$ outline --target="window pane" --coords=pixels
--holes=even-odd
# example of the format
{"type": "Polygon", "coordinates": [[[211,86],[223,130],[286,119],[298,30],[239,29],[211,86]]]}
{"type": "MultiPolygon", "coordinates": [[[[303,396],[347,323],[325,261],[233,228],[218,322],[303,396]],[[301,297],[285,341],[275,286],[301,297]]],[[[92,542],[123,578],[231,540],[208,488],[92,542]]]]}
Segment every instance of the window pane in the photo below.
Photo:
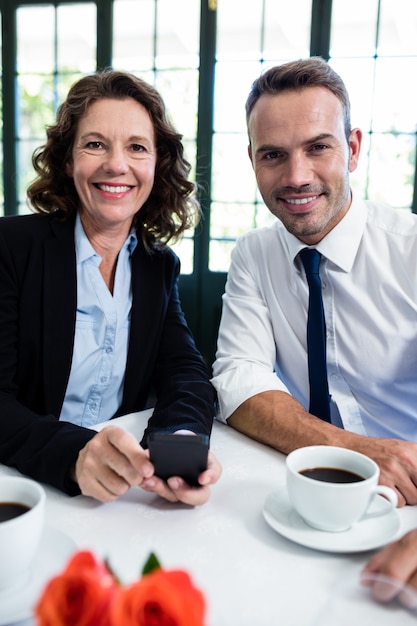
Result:
{"type": "Polygon", "coordinates": [[[132,71],[136,69],[153,69],[154,62],[155,0],[114,0],[113,10],[114,22],[113,47],[113,66],[128,71],[132,71]]]}
{"type": "Polygon", "coordinates": [[[342,78],[348,91],[351,104],[351,117],[352,127],[360,127],[364,132],[368,132],[372,126],[372,119],[373,99],[375,75],[375,59],[371,58],[357,59],[331,58],[329,63],[342,78]]]}
{"type": "Polygon", "coordinates": [[[416,55],[417,12],[417,3],[413,0],[381,0],[380,25],[378,55],[392,55],[396,56],[407,55],[416,55]]]}
{"type": "Polygon", "coordinates": [[[89,73],[94,71],[96,67],[96,4],[78,4],[76,5],[62,5],[57,7],[57,66],[61,72],[74,72],[89,73]]]}
{"type": "Polygon", "coordinates": [[[358,170],[352,174],[352,183],[362,190],[364,197],[388,203],[399,208],[410,208],[412,204],[416,151],[415,139],[416,125],[417,95],[412,77],[417,73],[417,3],[412,0],[379,0],[369,0],[365,4],[360,0],[352,0],[348,4],[343,0],[333,0],[331,63],[343,78],[350,94],[352,109],[352,125],[360,127],[365,132],[358,170]],[[352,47],[352,33],[356,44],[352,47]]]}
{"type": "Polygon", "coordinates": [[[216,94],[214,104],[214,127],[217,132],[238,132],[246,134],[245,103],[253,81],[260,72],[260,67],[259,62],[254,63],[244,62],[218,62],[216,65],[215,84],[216,94]]]}
{"type": "Polygon", "coordinates": [[[209,267],[211,271],[223,272],[227,272],[230,264],[230,259],[232,251],[235,245],[235,241],[234,239],[230,241],[224,240],[219,241],[215,240],[210,241],[209,258],[209,267]]]}
{"type": "Polygon", "coordinates": [[[414,78],[417,74],[417,35],[416,37],[415,50],[416,56],[408,58],[381,58],[377,59],[375,82],[375,107],[373,119],[373,129],[379,131],[389,131],[415,132],[417,115],[417,91],[414,78]]]}
{"type": "Polygon", "coordinates": [[[330,57],[339,56],[347,56],[351,57],[366,56],[371,56],[375,54],[378,0],[348,0],[333,0],[332,5],[332,15],[330,57]]]}
{"type": "Polygon", "coordinates": [[[374,134],[371,141],[369,181],[369,197],[373,200],[388,203],[395,207],[402,208],[410,208],[412,201],[415,164],[415,135],[374,134]]]}
{"type": "Polygon", "coordinates": [[[17,9],[17,32],[18,36],[17,45],[17,69],[19,73],[34,73],[32,74],[52,73],[55,66],[54,44],[55,40],[55,8],[51,5],[46,6],[36,6],[22,7],[17,9]]]}
{"type": "Polygon", "coordinates": [[[256,183],[255,178],[247,151],[248,140],[246,135],[238,134],[234,135],[216,134],[213,140],[213,165],[212,188],[212,196],[215,201],[238,202],[254,202],[256,197],[256,183]]]}
{"type": "Polygon", "coordinates": [[[211,231],[211,235],[213,239],[226,239],[234,240],[239,236],[251,229],[255,227],[253,204],[235,203],[221,203],[213,202],[211,206],[211,217],[213,224],[211,231]]]}
{"type": "Polygon", "coordinates": [[[19,174],[18,197],[20,205],[20,212],[30,212],[26,203],[26,190],[28,185],[34,178],[35,174],[31,165],[32,152],[40,145],[40,142],[35,140],[24,140],[19,142],[17,147],[18,151],[18,160],[17,165],[19,174]]]}
{"type": "MultiPolygon", "coordinates": [[[[164,100],[168,114],[178,132],[183,136],[185,157],[192,167],[190,178],[195,180],[196,142],[197,129],[200,14],[200,3],[193,0],[120,0],[114,0],[113,11],[114,19],[113,42],[113,67],[130,71],[149,83],[154,85],[164,100]]],[[[187,230],[186,237],[173,247],[181,258],[181,273],[192,273],[194,248],[193,233],[187,230]]]]}
{"type": "Polygon", "coordinates": [[[289,59],[309,56],[311,20],[311,0],[293,0],[289,3],[288,0],[265,0],[264,58],[267,60],[271,59],[275,61],[289,59]]]}
{"type": "Polygon", "coordinates": [[[199,62],[199,31],[200,3],[193,0],[157,0],[157,29],[156,50],[157,68],[198,68],[199,62]]]}
{"type": "Polygon", "coordinates": [[[263,19],[262,2],[256,1],[246,2],[243,11],[242,0],[225,0],[218,2],[217,19],[217,42],[216,53],[218,61],[247,59],[245,60],[259,59],[259,54],[262,44],[262,27],[263,19]]]}
{"type": "Polygon", "coordinates": [[[176,244],[171,245],[172,248],[181,260],[181,274],[191,274],[193,270],[193,261],[194,243],[192,238],[187,236],[178,241],[176,244]]]}
{"type": "Polygon", "coordinates": [[[164,69],[171,68],[198,68],[199,62],[199,3],[194,0],[157,0],[114,0],[114,14],[113,65],[131,71],[158,68],[164,69]]]}
{"type": "Polygon", "coordinates": [[[177,130],[187,139],[191,139],[195,140],[197,132],[197,115],[198,93],[198,70],[185,70],[157,71],[155,78],[155,86],[162,95],[169,114],[177,130]]]}
{"type": "Polygon", "coordinates": [[[96,5],[92,3],[21,7],[17,9],[17,83],[18,95],[17,118],[18,139],[17,146],[17,181],[19,201],[19,211],[27,210],[25,203],[26,187],[34,176],[31,161],[32,151],[45,141],[45,126],[53,122],[57,108],[65,97],[71,84],[83,74],[94,71],[96,64],[96,5]]]}
{"type": "Polygon", "coordinates": [[[243,6],[241,0],[228,0],[218,3],[216,65],[214,107],[214,128],[212,164],[212,203],[210,223],[210,234],[209,269],[213,271],[227,271],[230,253],[236,236],[259,224],[259,217],[263,222],[269,218],[269,211],[259,202],[255,179],[247,153],[248,138],[246,129],[245,104],[252,83],[264,68],[289,59],[308,56],[309,51],[312,1],[308,0],[294,0],[290,3],[285,0],[253,0],[243,6]],[[225,242],[220,241],[221,236],[226,238],[225,242]]]}

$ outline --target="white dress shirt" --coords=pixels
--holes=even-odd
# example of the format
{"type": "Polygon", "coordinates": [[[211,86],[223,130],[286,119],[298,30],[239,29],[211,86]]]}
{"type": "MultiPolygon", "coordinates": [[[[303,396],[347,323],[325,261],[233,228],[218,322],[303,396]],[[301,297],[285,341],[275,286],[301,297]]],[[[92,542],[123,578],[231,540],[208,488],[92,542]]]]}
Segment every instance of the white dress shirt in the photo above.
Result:
{"type": "MultiPolygon", "coordinates": [[[[327,365],[332,417],[332,422],[350,431],[371,436],[400,438],[417,441],[417,215],[358,199],[353,195],[351,207],[339,224],[316,246],[323,256],[320,268],[327,333],[327,365]]],[[[249,232],[239,239],[233,252],[223,303],[223,311],[212,381],[219,395],[219,417],[223,422],[249,397],[268,390],[289,391],[308,411],[309,395],[306,331],[308,303],[308,287],[301,261],[297,255],[305,245],[295,237],[277,220],[272,226],[249,232]]]]}
{"type": "Polygon", "coordinates": [[[59,419],[87,427],[111,418],[121,405],[128,347],[132,301],[131,284],[131,256],[137,244],[137,236],[132,232],[128,237],[118,256],[113,293],[111,294],[98,268],[102,260],[92,247],[83,228],[78,214],[75,226],[75,237],[77,268],[77,307],[73,357],[70,375],[61,413],[59,419]]]}

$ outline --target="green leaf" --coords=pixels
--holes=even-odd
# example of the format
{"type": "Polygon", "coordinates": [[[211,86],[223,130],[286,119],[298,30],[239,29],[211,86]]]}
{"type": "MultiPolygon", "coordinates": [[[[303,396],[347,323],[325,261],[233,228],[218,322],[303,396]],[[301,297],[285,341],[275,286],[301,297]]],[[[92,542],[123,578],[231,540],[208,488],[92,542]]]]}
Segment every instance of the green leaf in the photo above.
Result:
{"type": "Polygon", "coordinates": [[[143,567],[142,571],[142,575],[144,575],[148,574],[157,569],[160,569],[161,567],[159,560],[153,552],[151,552],[146,562],[143,567]]]}
{"type": "Polygon", "coordinates": [[[121,580],[120,579],[115,572],[111,567],[109,562],[107,558],[104,560],[104,564],[110,574],[113,578],[115,582],[118,586],[122,586],[121,580]]]}

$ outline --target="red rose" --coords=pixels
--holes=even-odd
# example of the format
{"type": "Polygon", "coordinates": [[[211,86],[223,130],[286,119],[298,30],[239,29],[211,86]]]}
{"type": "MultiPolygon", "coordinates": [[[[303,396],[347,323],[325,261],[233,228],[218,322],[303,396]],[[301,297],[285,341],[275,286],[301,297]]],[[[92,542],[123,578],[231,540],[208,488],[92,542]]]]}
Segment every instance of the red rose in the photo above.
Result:
{"type": "Polygon", "coordinates": [[[203,593],[194,587],[188,574],[183,571],[157,569],[144,576],[138,581],[122,589],[112,605],[111,614],[111,626],[204,626],[205,603],[203,593]]]}
{"type": "Polygon", "coordinates": [[[107,626],[109,622],[109,608],[119,589],[113,577],[103,563],[99,562],[90,551],[80,551],[74,555],[63,572],[49,581],[35,609],[38,626],[107,626]]]}

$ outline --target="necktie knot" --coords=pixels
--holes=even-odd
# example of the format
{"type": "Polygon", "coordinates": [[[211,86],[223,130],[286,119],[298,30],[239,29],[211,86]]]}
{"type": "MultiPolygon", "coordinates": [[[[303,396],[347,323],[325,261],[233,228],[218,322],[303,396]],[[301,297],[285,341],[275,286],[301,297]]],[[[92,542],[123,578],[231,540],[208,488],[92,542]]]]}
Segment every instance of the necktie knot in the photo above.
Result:
{"type": "Polygon", "coordinates": [[[316,249],[308,248],[303,248],[299,254],[305,269],[306,275],[313,274],[319,274],[319,269],[321,258],[321,254],[316,249]]]}

